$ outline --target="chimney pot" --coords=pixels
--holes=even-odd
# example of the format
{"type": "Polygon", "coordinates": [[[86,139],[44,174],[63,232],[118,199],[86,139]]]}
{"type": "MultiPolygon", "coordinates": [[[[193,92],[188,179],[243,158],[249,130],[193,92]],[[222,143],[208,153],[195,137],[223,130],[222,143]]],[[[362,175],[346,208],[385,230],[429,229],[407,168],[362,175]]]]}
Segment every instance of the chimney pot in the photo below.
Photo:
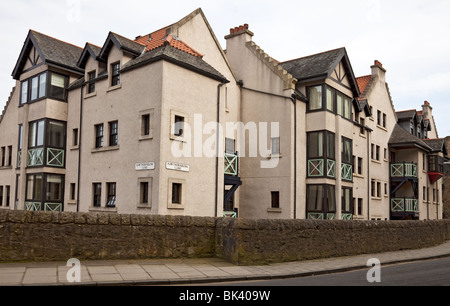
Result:
{"type": "Polygon", "coordinates": [[[383,67],[382,63],[377,60],[375,60],[374,63],[374,65],[378,66],[382,68],[383,67]]]}

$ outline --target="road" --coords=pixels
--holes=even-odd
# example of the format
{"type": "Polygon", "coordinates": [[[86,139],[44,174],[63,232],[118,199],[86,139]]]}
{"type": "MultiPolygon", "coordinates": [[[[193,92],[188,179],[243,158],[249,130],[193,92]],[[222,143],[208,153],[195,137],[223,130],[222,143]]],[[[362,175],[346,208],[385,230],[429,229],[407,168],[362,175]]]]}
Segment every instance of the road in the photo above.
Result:
{"type": "Polygon", "coordinates": [[[214,286],[450,286],[450,258],[443,258],[441,259],[429,260],[417,262],[385,266],[381,263],[380,277],[381,283],[368,283],[367,276],[370,268],[356,271],[341,273],[321,275],[308,277],[263,281],[239,282],[210,284],[214,286]]]}

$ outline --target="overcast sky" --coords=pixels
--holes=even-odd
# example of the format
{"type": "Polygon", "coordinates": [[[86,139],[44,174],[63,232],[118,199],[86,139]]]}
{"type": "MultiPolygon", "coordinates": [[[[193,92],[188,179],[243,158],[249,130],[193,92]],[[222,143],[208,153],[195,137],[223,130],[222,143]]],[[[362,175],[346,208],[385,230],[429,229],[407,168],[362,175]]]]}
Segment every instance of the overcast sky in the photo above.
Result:
{"type": "Polygon", "coordinates": [[[0,34],[1,44],[0,53],[2,61],[0,68],[0,106],[2,110],[14,84],[11,75],[29,30],[32,29],[82,47],[88,42],[103,46],[109,30],[130,38],[149,33],[177,21],[201,6],[223,48],[225,48],[224,36],[229,33],[230,28],[246,23],[255,34],[253,40],[272,57],[280,61],[301,57],[341,47],[346,47],[356,76],[368,75],[374,60],[379,60],[387,70],[387,78],[396,110],[419,109],[425,100],[430,101],[437,125],[439,137],[450,136],[450,0],[324,0],[307,1],[291,0],[167,0],[163,1],[113,0],[16,0],[0,2],[0,34]]]}

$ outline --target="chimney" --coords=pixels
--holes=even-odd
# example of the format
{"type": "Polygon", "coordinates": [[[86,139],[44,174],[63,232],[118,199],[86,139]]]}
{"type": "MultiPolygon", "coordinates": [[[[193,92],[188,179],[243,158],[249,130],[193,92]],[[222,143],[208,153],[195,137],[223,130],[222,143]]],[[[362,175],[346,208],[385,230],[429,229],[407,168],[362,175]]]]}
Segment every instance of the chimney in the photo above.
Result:
{"type": "Polygon", "coordinates": [[[375,59],[373,67],[372,65],[371,67],[372,71],[372,76],[378,76],[380,81],[381,82],[385,83],[385,77],[386,69],[384,69],[382,64],[380,61],[376,60],[375,59]]]}
{"type": "Polygon", "coordinates": [[[424,119],[428,119],[431,120],[432,118],[432,109],[433,109],[428,101],[424,101],[424,105],[422,105],[422,114],[424,119]]]}
{"type": "Polygon", "coordinates": [[[242,34],[246,34],[246,41],[250,41],[252,36],[254,36],[254,32],[253,34],[249,29],[249,25],[248,24],[244,24],[230,29],[230,34],[226,36],[225,35],[225,39],[228,39],[242,34]]]}

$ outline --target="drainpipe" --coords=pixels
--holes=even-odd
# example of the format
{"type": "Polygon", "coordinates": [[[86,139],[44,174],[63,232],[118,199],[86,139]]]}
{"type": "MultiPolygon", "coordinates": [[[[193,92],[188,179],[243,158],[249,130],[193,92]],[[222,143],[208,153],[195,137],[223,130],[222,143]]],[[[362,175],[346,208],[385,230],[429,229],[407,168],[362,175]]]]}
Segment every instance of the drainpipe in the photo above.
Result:
{"type": "Polygon", "coordinates": [[[368,212],[367,220],[370,220],[370,209],[371,191],[371,187],[370,168],[371,157],[370,146],[370,139],[372,130],[366,126],[367,134],[368,134],[367,141],[367,214],[368,212]]]}
{"type": "Polygon", "coordinates": [[[216,171],[215,192],[215,217],[218,217],[218,204],[219,206],[218,197],[218,193],[219,171],[219,146],[220,136],[219,132],[220,128],[220,99],[221,87],[225,85],[224,81],[223,83],[218,84],[217,91],[217,127],[216,136],[217,134],[216,143],[216,171]]]}
{"type": "Polygon", "coordinates": [[[78,168],[77,172],[78,177],[77,186],[77,199],[76,212],[79,212],[80,198],[79,200],[80,194],[80,185],[81,179],[80,175],[81,171],[81,157],[82,137],[82,121],[83,115],[82,117],[83,111],[83,94],[85,86],[84,82],[81,87],[80,102],[80,108],[79,129],[79,133],[78,138],[79,136],[78,143],[78,168]]]}
{"type": "Polygon", "coordinates": [[[294,189],[293,193],[294,199],[294,220],[297,219],[297,197],[296,199],[297,193],[297,108],[297,104],[296,104],[298,96],[294,93],[291,98],[294,108],[294,189]]]}

